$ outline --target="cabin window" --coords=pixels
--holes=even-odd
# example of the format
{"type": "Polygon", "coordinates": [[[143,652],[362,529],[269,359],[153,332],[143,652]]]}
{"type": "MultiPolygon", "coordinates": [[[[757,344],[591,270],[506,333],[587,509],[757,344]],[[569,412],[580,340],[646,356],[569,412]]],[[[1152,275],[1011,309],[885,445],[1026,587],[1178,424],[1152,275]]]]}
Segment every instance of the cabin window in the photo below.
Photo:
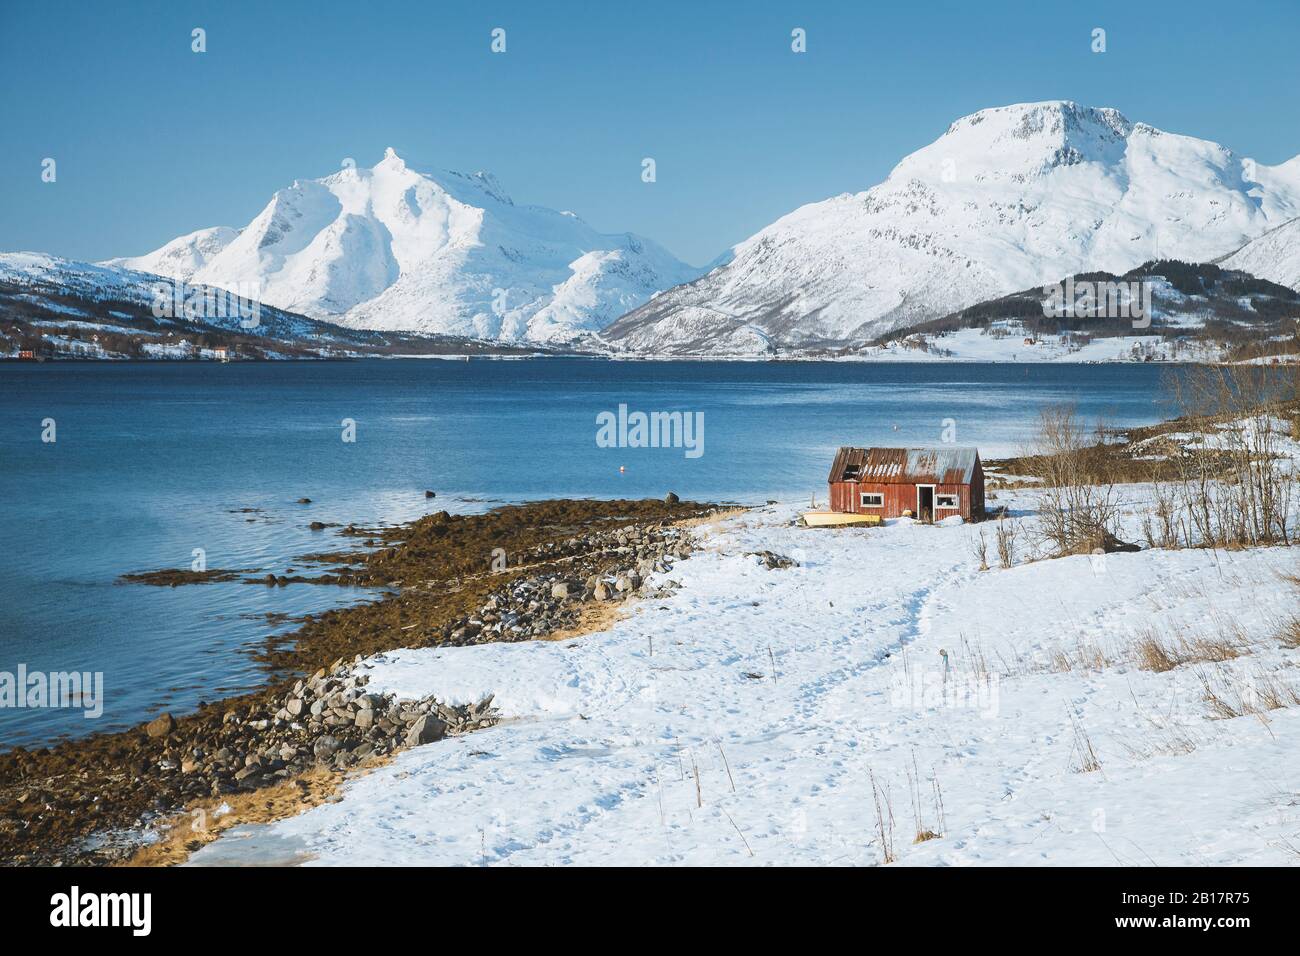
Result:
{"type": "Polygon", "coordinates": [[[884,503],[883,498],[883,493],[861,493],[860,498],[861,507],[883,507],[884,503]]]}
{"type": "Polygon", "coordinates": [[[935,496],[935,508],[952,509],[959,509],[959,496],[956,494],[939,494],[935,496]]]}

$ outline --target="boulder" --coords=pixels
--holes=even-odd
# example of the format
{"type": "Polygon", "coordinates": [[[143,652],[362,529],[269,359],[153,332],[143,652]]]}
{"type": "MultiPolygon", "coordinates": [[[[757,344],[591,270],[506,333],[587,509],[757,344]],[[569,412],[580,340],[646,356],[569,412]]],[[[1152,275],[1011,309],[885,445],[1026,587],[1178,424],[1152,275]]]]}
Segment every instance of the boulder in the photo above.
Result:
{"type": "Polygon", "coordinates": [[[154,738],[160,738],[168,735],[176,728],[176,723],[173,717],[168,713],[163,713],[146,725],[145,730],[149,737],[154,738]]]}
{"type": "Polygon", "coordinates": [[[666,495],[664,499],[666,504],[671,505],[679,503],[680,499],[678,495],[670,491],[666,495]]]}
{"type": "Polygon", "coordinates": [[[321,758],[326,758],[330,757],[340,749],[341,743],[338,739],[330,735],[326,735],[317,739],[313,745],[313,752],[316,757],[321,758]]]}
{"type": "Polygon", "coordinates": [[[412,747],[440,740],[446,735],[447,724],[437,717],[430,714],[426,714],[419,717],[412,725],[406,737],[406,745],[412,747]]]}

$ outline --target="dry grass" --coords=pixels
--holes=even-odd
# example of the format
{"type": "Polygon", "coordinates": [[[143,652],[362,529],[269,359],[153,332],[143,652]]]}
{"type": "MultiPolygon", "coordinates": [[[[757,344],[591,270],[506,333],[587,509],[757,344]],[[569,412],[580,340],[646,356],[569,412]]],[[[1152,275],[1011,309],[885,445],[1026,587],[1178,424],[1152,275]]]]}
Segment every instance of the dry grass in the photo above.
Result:
{"type": "Polygon", "coordinates": [[[1270,711],[1300,704],[1300,694],[1277,674],[1260,671],[1242,678],[1235,675],[1220,666],[1214,669],[1205,668],[1198,670],[1197,676],[1202,686],[1204,702],[1209,706],[1211,719],[1232,719],[1248,715],[1261,716],[1270,711]]]}
{"type": "Polygon", "coordinates": [[[1100,671],[1111,663],[1100,645],[1084,637],[1080,637],[1072,648],[1060,644],[1049,653],[1049,670],[1059,673],[1077,671],[1100,671]]]}
{"type": "Polygon", "coordinates": [[[582,608],[577,621],[572,627],[555,631],[544,636],[543,640],[556,642],[581,637],[609,629],[618,621],[640,609],[637,601],[608,600],[602,602],[592,601],[582,608]]]}
{"type": "Polygon", "coordinates": [[[972,552],[979,562],[979,571],[985,571],[989,570],[988,559],[988,542],[984,529],[980,528],[977,533],[971,537],[971,544],[972,552]]]}
{"type": "Polygon", "coordinates": [[[685,529],[692,529],[716,525],[725,520],[748,513],[751,509],[744,507],[735,507],[728,509],[716,511],[706,515],[683,519],[672,522],[672,526],[685,529]]]}
{"type": "Polygon", "coordinates": [[[1140,669],[1155,672],[1165,672],[1186,664],[1205,663],[1220,663],[1237,658],[1250,651],[1250,641],[1240,627],[1234,623],[1219,622],[1218,635],[1186,638],[1171,635],[1163,637],[1153,629],[1148,629],[1139,639],[1134,647],[1134,656],[1140,669]]]}
{"type": "Polygon", "coordinates": [[[1084,773],[1101,771],[1101,764],[1090,739],[1079,717],[1072,711],[1068,711],[1073,735],[1072,756],[1076,764],[1075,772],[1084,773]]]}
{"type": "Polygon", "coordinates": [[[1289,649],[1300,649],[1300,617],[1291,617],[1280,624],[1276,636],[1277,640],[1289,649]]]}
{"type": "Polygon", "coordinates": [[[995,526],[996,538],[996,548],[1000,565],[1004,570],[1012,567],[1015,561],[1018,530],[1014,522],[1008,520],[1003,517],[999,517],[995,526]]]}
{"type": "Polygon", "coordinates": [[[941,838],[946,827],[941,792],[936,773],[932,771],[930,782],[930,789],[933,802],[934,826],[928,826],[923,817],[922,781],[914,749],[913,751],[913,766],[908,772],[909,795],[911,799],[915,826],[914,844],[941,838]]]}
{"type": "Polygon", "coordinates": [[[128,867],[155,867],[176,865],[185,862],[191,854],[219,838],[222,833],[238,825],[270,823],[296,815],[316,806],[334,800],[342,782],[361,773],[367,773],[388,762],[391,757],[373,757],[346,775],[324,768],[314,769],[283,783],[251,792],[230,794],[194,802],[186,810],[171,817],[156,827],[160,837],[157,842],[141,848],[120,865],[128,867]],[[216,810],[223,805],[230,810],[217,815],[216,810]]]}
{"type": "Polygon", "coordinates": [[[887,864],[895,862],[897,858],[895,851],[895,821],[888,792],[878,787],[873,772],[869,771],[875,809],[877,834],[881,845],[882,863],[887,864]]]}

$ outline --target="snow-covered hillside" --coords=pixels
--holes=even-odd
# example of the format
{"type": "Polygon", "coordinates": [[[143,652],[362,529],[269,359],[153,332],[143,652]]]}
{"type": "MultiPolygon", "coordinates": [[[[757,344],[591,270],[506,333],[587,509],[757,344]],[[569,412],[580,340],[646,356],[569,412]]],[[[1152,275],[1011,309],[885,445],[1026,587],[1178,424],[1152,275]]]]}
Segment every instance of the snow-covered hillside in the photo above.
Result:
{"type": "Polygon", "coordinates": [[[1300,291],[1300,219],[1294,219],[1253,240],[1222,260],[1220,264],[1227,268],[1239,269],[1300,291]]]}
{"type": "Polygon", "coordinates": [[[190,282],[207,263],[224,249],[239,235],[239,231],[228,227],[220,226],[199,230],[177,238],[151,253],[142,256],[111,259],[106,261],[102,265],[155,274],[190,282]]]}
{"type": "Polygon", "coordinates": [[[729,262],[694,282],[661,294],[602,333],[611,346],[633,352],[764,352],[769,338],[785,346],[858,342],[1014,291],[1057,281],[1070,273],[1099,270],[1120,274],[1155,257],[1197,262],[1218,258],[1300,213],[1300,157],[1275,167],[1259,165],[1218,144],[1132,122],[1116,111],[1055,101],[987,109],[955,121],[938,140],[903,159],[884,182],[861,194],[847,194],[801,207],[735,247],[729,262]]]}
{"type": "Polygon", "coordinates": [[[193,357],[199,338],[243,358],[319,358],[323,356],[366,354],[482,354],[512,351],[508,346],[457,337],[415,335],[354,329],[312,319],[208,286],[114,265],[84,263],[38,253],[0,253],[0,356],[28,348],[43,357],[118,358],[154,358],[193,357]]]}
{"type": "Polygon", "coordinates": [[[264,210],[242,230],[208,229],[178,239],[145,256],[114,261],[184,279],[230,289],[260,288],[262,302],[355,328],[416,331],[537,342],[560,342],[605,326],[658,291],[694,278],[699,273],[653,242],[631,234],[602,235],[572,213],[516,204],[491,174],[432,173],[415,170],[390,148],[374,168],[349,167],[321,179],[297,181],[276,193],[264,210]]]}
{"type": "MultiPolygon", "coordinates": [[[[783,504],[727,520],[704,549],[673,569],[681,589],[648,601],[608,630],[577,639],[399,651],[368,661],[371,690],[473,703],[492,693],[506,720],[498,727],[411,750],[346,787],[340,800],[268,826],[237,829],[195,854],[194,863],[537,865],[879,864],[891,858],[901,865],[1212,865],[1293,863],[1299,838],[1293,804],[1300,782],[1297,652],[1278,642],[1277,627],[1295,611],[1293,548],[1159,550],[1029,561],[981,572],[971,549],[972,526],[928,526],[898,518],[877,529],[832,531],[793,527],[794,507],[783,504]],[[1140,666],[1139,646],[1152,639],[1167,643],[1229,641],[1236,657],[1157,670],[1140,666]],[[769,571],[751,553],[766,550],[799,558],[800,566],[769,571]]],[[[1125,488],[1127,537],[1141,538],[1135,523],[1152,507],[1149,487],[1125,488]]],[[[1029,541],[1036,492],[999,493],[1029,541]]]]}

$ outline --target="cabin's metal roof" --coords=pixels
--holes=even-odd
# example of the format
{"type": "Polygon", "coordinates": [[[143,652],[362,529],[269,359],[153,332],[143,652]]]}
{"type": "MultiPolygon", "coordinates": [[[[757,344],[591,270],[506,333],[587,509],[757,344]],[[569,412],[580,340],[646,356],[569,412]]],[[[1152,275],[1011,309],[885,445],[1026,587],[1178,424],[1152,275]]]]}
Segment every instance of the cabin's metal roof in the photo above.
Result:
{"type": "Polygon", "coordinates": [[[839,448],[830,472],[829,482],[852,481],[892,484],[971,484],[979,460],[977,448],[971,447],[946,446],[930,448],[860,448],[847,446],[839,448]]]}

